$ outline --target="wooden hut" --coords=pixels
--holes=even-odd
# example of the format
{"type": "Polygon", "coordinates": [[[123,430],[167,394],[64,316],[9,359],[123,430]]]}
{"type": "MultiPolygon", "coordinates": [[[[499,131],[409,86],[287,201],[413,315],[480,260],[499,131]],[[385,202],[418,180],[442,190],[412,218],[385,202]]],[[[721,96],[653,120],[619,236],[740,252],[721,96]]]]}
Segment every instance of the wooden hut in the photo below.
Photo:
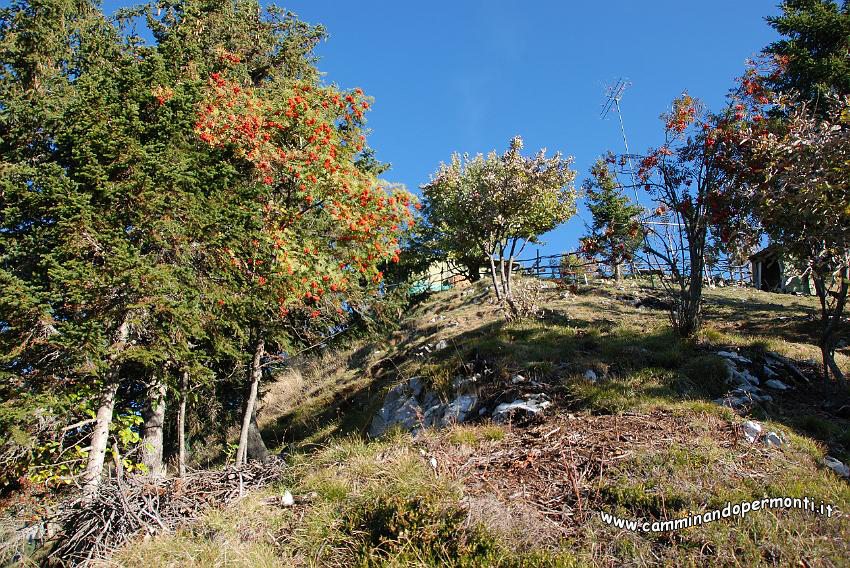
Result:
{"type": "Polygon", "coordinates": [[[749,257],[754,287],[762,291],[804,294],[808,295],[814,293],[814,286],[808,273],[801,274],[778,246],[774,245],[768,246],[749,257]]]}

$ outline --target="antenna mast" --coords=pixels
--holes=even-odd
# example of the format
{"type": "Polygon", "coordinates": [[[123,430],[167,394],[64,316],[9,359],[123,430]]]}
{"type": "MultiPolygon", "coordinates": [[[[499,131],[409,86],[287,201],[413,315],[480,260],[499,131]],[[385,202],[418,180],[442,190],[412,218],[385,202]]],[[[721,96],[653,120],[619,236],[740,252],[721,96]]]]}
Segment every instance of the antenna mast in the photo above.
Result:
{"type": "Polygon", "coordinates": [[[625,154],[629,164],[629,170],[635,196],[635,203],[639,206],[639,199],[637,191],[637,185],[635,177],[633,165],[623,121],[621,109],[619,104],[625,90],[631,86],[631,82],[626,81],[620,77],[613,86],[609,86],[606,90],[607,98],[600,116],[601,119],[605,119],[613,107],[615,108],[618,116],[626,153],[625,154]]]}

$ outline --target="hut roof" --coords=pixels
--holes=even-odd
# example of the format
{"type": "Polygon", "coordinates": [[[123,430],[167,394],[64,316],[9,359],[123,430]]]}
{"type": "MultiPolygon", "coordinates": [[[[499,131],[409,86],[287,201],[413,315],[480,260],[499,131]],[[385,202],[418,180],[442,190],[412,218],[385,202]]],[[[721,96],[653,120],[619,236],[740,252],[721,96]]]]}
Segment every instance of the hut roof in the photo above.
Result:
{"type": "Polygon", "coordinates": [[[780,246],[775,244],[772,244],[749,256],[749,261],[756,261],[763,260],[767,259],[771,257],[782,256],[782,250],[780,246]]]}

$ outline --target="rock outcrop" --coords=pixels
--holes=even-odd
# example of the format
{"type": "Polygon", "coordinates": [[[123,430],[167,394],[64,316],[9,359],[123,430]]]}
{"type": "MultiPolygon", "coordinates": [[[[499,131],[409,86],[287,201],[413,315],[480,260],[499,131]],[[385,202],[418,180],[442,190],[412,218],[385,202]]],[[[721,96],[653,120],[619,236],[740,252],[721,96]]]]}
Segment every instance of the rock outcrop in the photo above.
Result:
{"type": "Polygon", "coordinates": [[[448,395],[427,387],[421,377],[414,377],[393,387],[387,394],[380,409],[373,418],[369,431],[369,436],[378,437],[395,426],[414,433],[424,428],[444,428],[453,424],[491,417],[495,422],[524,421],[542,414],[552,403],[544,392],[516,395],[516,387],[538,387],[542,386],[517,374],[510,383],[515,389],[506,388],[505,397],[489,398],[485,405],[481,399],[480,392],[484,375],[477,373],[469,377],[459,376],[452,382],[451,391],[448,395]],[[514,395],[508,396],[512,391],[514,395]]]}

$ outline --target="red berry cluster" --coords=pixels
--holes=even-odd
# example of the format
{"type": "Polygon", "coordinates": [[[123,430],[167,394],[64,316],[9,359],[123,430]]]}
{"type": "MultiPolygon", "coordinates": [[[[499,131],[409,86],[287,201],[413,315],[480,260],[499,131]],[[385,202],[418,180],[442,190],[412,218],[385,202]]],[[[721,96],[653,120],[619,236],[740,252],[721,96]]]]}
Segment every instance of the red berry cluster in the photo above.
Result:
{"type": "MultiPolygon", "coordinates": [[[[371,104],[360,89],[345,93],[332,88],[298,83],[271,91],[238,83],[225,71],[211,74],[205,99],[201,102],[195,129],[200,139],[211,146],[231,148],[236,156],[252,164],[255,182],[266,188],[261,206],[266,224],[263,240],[254,244],[251,258],[243,258],[229,250],[230,263],[249,275],[258,286],[272,286],[283,314],[300,305],[313,317],[319,317],[323,305],[337,310],[354,278],[379,283],[384,275],[376,268],[385,261],[398,261],[400,236],[413,225],[413,195],[400,188],[392,187],[357,169],[354,162],[364,146],[363,113],[371,104]],[[311,234],[320,236],[306,237],[308,225],[311,234]]],[[[236,57],[224,59],[236,63],[236,57]]]]}

